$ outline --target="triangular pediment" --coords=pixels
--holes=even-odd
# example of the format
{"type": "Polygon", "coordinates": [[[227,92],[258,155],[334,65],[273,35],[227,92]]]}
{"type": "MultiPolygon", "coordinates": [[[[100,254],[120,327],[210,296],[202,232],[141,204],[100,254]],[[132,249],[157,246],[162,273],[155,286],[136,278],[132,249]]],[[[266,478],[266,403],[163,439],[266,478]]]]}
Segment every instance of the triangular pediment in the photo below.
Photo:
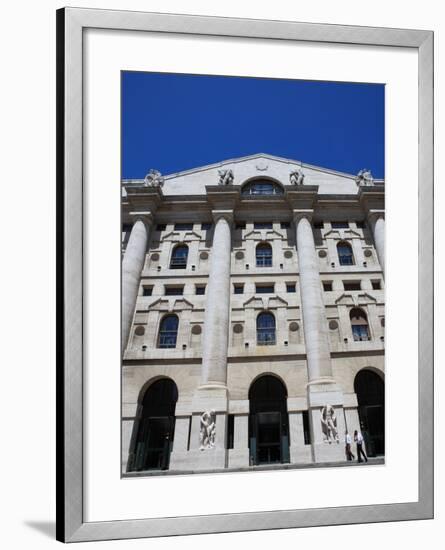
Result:
{"type": "MultiPolygon", "coordinates": [[[[308,186],[317,186],[320,194],[327,193],[352,194],[357,195],[358,187],[355,180],[355,174],[349,174],[325,167],[308,164],[300,160],[277,156],[266,153],[257,153],[257,154],[223,160],[217,162],[170,174],[163,174],[164,180],[162,192],[165,196],[174,195],[206,195],[206,186],[218,186],[224,178],[220,175],[229,169],[233,175],[227,180],[232,187],[243,186],[246,182],[256,179],[268,179],[276,182],[285,188],[291,188],[308,186]],[[301,185],[295,185],[295,180],[291,178],[291,174],[299,171],[305,176],[301,185]]],[[[143,186],[144,179],[123,180],[124,185],[135,186],[143,186]]]]}
{"type": "Polygon", "coordinates": [[[149,304],[148,309],[152,310],[173,312],[174,311],[180,311],[189,309],[193,309],[193,304],[184,298],[171,296],[173,297],[162,297],[149,304]]]}

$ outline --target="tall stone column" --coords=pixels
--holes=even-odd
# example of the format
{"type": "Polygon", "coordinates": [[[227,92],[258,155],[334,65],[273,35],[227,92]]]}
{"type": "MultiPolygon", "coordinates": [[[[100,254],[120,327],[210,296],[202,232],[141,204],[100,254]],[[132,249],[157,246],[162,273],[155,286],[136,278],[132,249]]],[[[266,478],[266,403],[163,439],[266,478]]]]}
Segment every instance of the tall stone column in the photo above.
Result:
{"type": "Polygon", "coordinates": [[[385,221],[384,214],[380,212],[374,212],[369,214],[368,219],[372,229],[374,241],[380,265],[383,273],[385,269],[385,221]]]}
{"type": "Polygon", "coordinates": [[[305,340],[308,376],[307,396],[311,434],[311,447],[312,457],[315,462],[343,461],[344,455],[340,441],[344,430],[343,413],[343,396],[333,377],[331,362],[329,338],[317,257],[311,223],[311,210],[296,210],[294,214],[300,283],[300,288],[303,324],[305,340]],[[338,430],[337,437],[326,438],[322,418],[322,412],[325,408],[331,410],[334,406],[338,430]]]}
{"type": "Polygon", "coordinates": [[[207,290],[207,295],[203,337],[202,380],[202,386],[214,385],[226,387],[227,375],[227,352],[229,332],[230,297],[231,234],[231,227],[233,216],[232,210],[213,212],[215,222],[210,269],[207,290]]]}
{"type": "Polygon", "coordinates": [[[137,297],[141,273],[143,268],[149,235],[149,229],[152,223],[152,218],[149,214],[137,218],[132,228],[130,236],[124,255],[122,263],[122,353],[127,345],[137,297]]]}
{"type": "Polygon", "coordinates": [[[296,237],[300,282],[301,301],[306,349],[309,382],[322,381],[326,379],[332,380],[332,374],[329,345],[329,340],[325,310],[322,294],[318,264],[312,228],[310,222],[311,212],[294,212],[294,220],[296,228],[296,237]]]}

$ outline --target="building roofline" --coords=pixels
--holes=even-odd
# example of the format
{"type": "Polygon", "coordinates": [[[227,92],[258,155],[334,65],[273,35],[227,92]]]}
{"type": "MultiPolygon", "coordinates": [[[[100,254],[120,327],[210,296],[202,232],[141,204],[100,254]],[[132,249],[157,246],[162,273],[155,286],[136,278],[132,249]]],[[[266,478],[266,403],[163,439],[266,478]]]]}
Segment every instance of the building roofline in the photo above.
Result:
{"type": "MultiPolygon", "coordinates": [[[[348,178],[355,179],[356,175],[343,172],[302,162],[299,160],[276,156],[265,153],[256,153],[256,154],[224,160],[219,162],[173,173],[171,174],[163,175],[166,180],[175,178],[220,167],[225,165],[243,162],[257,158],[265,158],[276,161],[291,164],[295,164],[299,165],[303,168],[306,167],[317,171],[348,178]]],[[[126,179],[122,179],[122,184],[140,183],[144,183],[144,178],[130,178],[126,179]]],[[[385,179],[374,179],[378,182],[383,182],[385,179]]]]}

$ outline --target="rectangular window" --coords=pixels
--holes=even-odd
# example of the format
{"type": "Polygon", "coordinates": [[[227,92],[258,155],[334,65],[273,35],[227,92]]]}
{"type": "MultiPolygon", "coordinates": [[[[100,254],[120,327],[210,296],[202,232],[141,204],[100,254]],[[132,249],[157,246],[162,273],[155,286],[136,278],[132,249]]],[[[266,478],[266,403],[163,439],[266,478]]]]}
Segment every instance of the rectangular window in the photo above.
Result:
{"type": "Polygon", "coordinates": [[[196,293],[196,295],[204,295],[205,293],[205,285],[196,285],[195,289],[196,293]]]}
{"type": "Polygon", "coordinates": [[[205,222],[201,224],[201,230],[204,231],[209,231],[212,227],[213,224],[210,222],[205,222]]]}
{"type": "Polygon", "coordinates": [[[255,222],[254,225],[254,229],[272,229],[273,227],[273,223],[271,222],[255,222]]]}
{"type": "Polygon", "coordinates": [[[166,224],[157,224],[156,229],[158,231],[165,231],[166,229],[166,224]]]}
{"type": "Polygon", "coordinates": [[[323,281],[323,289],[325,292],[329,292],[333,290],[333,286],[331,281],[323,281]]]}
{"type": "Polygon", "coordinates": [[[233,449],[234,447],[234,423],[235,415],[231,414],[228,415],[227,436],[227,449],[233,449]]]}
{"type": "Polygon", "coordinates": [[[152,286],[144,286],[143,289],[143,296],[152,296],[152,292],[153,288],[152,286]]]}
{"type": "Polygon", "coordinates": [[[381,290],[382,286],[381,285],[381,281],[379,280],[375,280],[371,282],[373,290],[381,290]]]}
{"type": "Polygon", "coordinates": [[[287,283],[286,285],[286,289],[288,293],[295,293],[296,291],[296,284],[294,283],[287,283]]]}
{"type": "Polygon", "coordinates": [[[257,284],[256,287],[256,293],[258,294],[260,293],[265,294],[270,293],[274,293],[274,284],[266,285],[257,284]]]}
{"type": "Polygon", "coordinates": [[[332,229],[345,229],[349,228],[349,224],[348,222],[340,221],[338,222],[331,222],[331,225],[332,229]]]}
{"type": "Polygon", "coordinates": [[[354,341],[366,341],[370,340],[368,328],[368,326],[364,324],[362,325],[357,324],[353,324],[352,327],[352,332],[354,341]]]}
{"type": "Polygon", "coordinates": [[[167,296],[172,296],[183,295],[183,291],[184,287],[182,286],[170,286],[172,287],[166,286],[165,289],[165,293],[163,293],[167,296]]]}
{"type": "Polygon", "coordinates": [[[234,284],[234,294],[243,294],[244,292],[244,285],[242,284],[234,284]]]}
{"type": "Polygon", "coordinates": [[[361,282],[359,281],[343,281],[344,290],[347,291],[356,291],[361,290],[361,282]]]}
{"type": "Polygon", "coordinates": [[[308,411],[302,411],[303,423],[304,443],[306,445],[312,444],[311,443],[310,431],[309,426],[309,415],[308,411]]]}
{"type": "Polygon", "coordinates": [[[177,223],[174,225],[174,229],[178,231],[184,231],[193,230],[193,223],[177,223]]]}
{"type": "Polygon", "coordinates": [[[235,227],[236,230],[242,230],[246,229],[246,222],[236,222],[235,227]]]}
{"type": "Polygon", "coordinates": [[[281,222],[280,224],[280,228],[283,229],[289,229],[290,227],[290,222],[281,222]]]}

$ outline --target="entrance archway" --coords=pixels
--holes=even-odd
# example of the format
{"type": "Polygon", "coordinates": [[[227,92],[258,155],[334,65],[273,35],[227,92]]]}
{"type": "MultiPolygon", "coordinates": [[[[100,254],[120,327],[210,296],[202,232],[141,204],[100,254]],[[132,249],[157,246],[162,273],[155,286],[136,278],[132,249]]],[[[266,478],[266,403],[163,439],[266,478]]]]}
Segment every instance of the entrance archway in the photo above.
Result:
{"type": "Polygon", "coordinates": [[[140,414],[138,418],[137,435],[134,448],[134,458],[133,471],[156,470],[167,470],[169,467],[170,455],[173,443],[175,423],[175,409],[178,396],[177,386],[171,379],[163,378],[151,384],[146,391],[140,404],[140,414]]]}
{"type": "Polygon", "coordinates": [[[358,372],[354,381],[354,389],[357,395],[359,416],[362,433],[364,437],[368,454],[370,456],[384,455],[385,451],[385,432],[384,434],[385,421],[384,380],[376,373],[369,369],[365,369],[358,372]]]}
{"type": "Polygon", "coordinates": [[[277,377],[270,375],[263,375],[252,383],[249,393],[249,439],[250,461],[253,465],[280,463],[289,463],[289,431],[287,407],[287,391],[284,385],[277,377]]]}

